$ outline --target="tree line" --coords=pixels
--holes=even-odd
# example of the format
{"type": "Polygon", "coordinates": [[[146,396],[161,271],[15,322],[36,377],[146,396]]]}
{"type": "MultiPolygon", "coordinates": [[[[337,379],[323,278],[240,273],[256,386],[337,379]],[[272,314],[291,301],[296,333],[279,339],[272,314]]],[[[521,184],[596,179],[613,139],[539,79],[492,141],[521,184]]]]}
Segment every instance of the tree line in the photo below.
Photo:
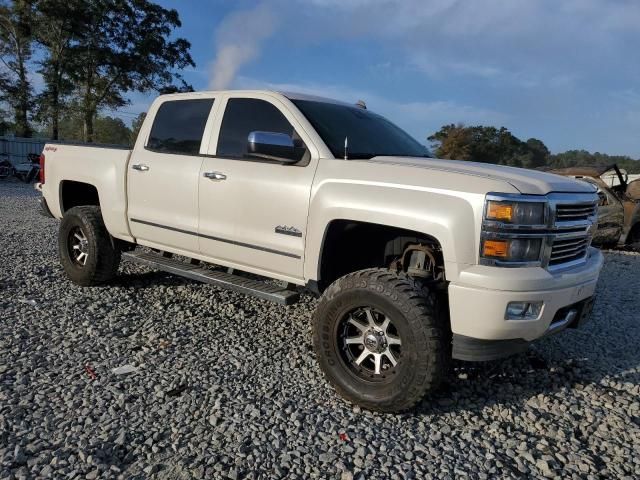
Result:
{"type": "Polygon", "coordinates": [[[530,138],[524,141],[516,137],[505,127],[498,128],[490,126],[467,126],[460,124],[450,124],[444,126],[437,132],[428,137],[432,149],[437,158],[465,160],[527,168],[536,168],[549,169],[579,166],[608,166],[615,163],[629,173],[640,173],[640,161],[627,156],[613,156],[597,152],[593,153],[583,150],[571,150],[553,155],[541,140],[534,138],[530,138]]]}
{"type": "Polygon", "coordinates": [[[18,137],[30,137],[37,131],[54,140],[64,138],[88,142],[118,139],[133,132],[121,120],[101,114],[106,109],[118,109],[128,104],[127,93],[157,91],[161,93],[193,90],[180,75],[180,69],[196,66],[190,54],[190,44],[185,38],[173,38],[173,32],[182,25],[178,13],[147,0],[0,0],[0,116],[0,130],[12,130],[18,137]]]}

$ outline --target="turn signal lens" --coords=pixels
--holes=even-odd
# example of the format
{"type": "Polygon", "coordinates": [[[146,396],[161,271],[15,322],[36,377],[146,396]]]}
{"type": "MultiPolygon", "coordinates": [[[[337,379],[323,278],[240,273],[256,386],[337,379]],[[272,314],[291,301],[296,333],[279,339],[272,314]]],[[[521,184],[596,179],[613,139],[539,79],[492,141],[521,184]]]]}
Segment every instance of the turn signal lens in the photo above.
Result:
{"type": "Polygon", "coordinates": [[[542,225],[545,221],[545,204],[541,202],[513,202],[489,200],[487,202],[485,219],[495,221],[517,225],[542,225]]]}
{"type": "Polygon", "coordinates": [[[513,205],[506,203],[494,201],[489,201],[487,207],[487,219],[492,220],[511,222],[513,214],[513,205]]]}
{"type": "Polygon", "coordinates": [[[508,249],[509,245],[508,241],[494,240],[485,240],[483,246],[483,256],[488,257],[499,257],[506,258],[508,254],[508,249]]]}

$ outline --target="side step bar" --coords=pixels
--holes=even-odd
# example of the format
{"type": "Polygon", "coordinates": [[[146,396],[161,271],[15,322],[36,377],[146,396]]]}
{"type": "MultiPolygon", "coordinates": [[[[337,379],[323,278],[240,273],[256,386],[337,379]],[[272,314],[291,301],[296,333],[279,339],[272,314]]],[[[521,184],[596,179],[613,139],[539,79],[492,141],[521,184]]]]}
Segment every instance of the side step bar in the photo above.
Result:
{"type": "Polygon", "coordinates": [[[244,278],[237,275],[219,271],[214,271],[203,268],[198,265],[184,262],[156,254],[137,251],[121,253],[124,259],[149,266],[156,269],[195,280],[215,285],[219,287],[247,294],[284,305],[289,305],[299,301],[299,293],[273,284],[262,281],[244,278]]]}

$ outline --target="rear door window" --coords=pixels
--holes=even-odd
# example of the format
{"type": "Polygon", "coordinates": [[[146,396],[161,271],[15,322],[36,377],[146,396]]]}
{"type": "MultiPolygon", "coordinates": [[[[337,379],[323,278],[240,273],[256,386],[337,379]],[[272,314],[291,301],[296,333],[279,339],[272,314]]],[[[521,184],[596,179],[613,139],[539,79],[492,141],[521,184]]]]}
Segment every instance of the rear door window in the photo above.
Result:
{"type": "Polygon", "coordinates": [[[216,155],[221,157],[242,158],[247,157],[248,135],[254,131],[261,131],[287,134],[295,140],[298,138],[293,127],[282,113],[272,104],[264,100],[244,98],[232,98],[228,100],[219,134],[216,155]]]}
{"type": "Polygon", "coordinates": [[[194,99],[167,101],[161,104],[156,114],[147,145],[147,149],[163,153],[190,155],[198,155],[199,153],[205,126],[214,101],[213,97],[205,99],[194,99]]]}

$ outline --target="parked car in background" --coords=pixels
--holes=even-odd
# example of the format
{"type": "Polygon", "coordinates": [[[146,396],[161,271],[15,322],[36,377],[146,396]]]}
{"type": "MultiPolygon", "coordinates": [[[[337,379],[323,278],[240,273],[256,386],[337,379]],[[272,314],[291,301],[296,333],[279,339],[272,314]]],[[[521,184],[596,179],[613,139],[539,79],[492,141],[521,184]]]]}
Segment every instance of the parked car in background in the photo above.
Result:
{"type": "Polygon", "coordinates": [[[601,246],[634,245],[640,244],[640,178],[628,183],[629,176],[615,165],[604,167],[574,167],[552,170],[551,173],[567,176],[593,184],[598,188],[599,203],[598,212],[598,226],[592,242],[601,246]],[[605,182],[603,178],[617,176],[617,180],[612,187],[605,182]]]}

